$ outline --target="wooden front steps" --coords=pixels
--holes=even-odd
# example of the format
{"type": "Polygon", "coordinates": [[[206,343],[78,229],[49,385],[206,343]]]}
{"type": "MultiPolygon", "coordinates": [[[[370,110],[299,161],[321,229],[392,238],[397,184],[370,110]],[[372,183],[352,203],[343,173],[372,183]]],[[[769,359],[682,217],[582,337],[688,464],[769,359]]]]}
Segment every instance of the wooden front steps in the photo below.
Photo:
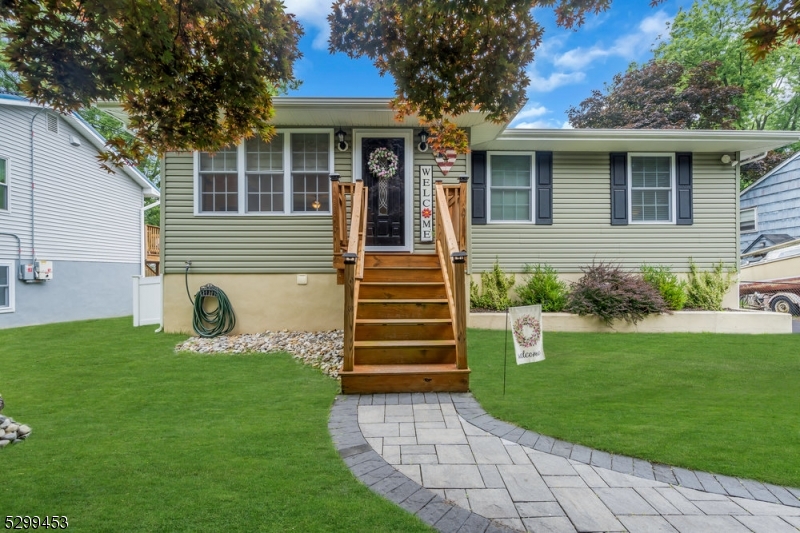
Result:
{"type": "Polygon", "coordinates": [[[356,308],[353,350],[353,370],[340,372],[343,393],[431,392],[460,392],[469,390],[469,369],[457,369],[456,342],[448,294],[438,256],[431,254],[365,254],[363,279],[360,283],[356,308]]]}

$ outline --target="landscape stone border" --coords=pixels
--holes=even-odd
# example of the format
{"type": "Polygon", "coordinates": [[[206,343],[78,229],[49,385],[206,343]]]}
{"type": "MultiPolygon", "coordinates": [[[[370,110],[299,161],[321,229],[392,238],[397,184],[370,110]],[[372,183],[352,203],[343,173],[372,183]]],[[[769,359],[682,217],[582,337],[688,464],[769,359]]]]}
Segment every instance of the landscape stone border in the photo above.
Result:
{"type": "Polygon", "coordinates": [[[399,393],[401,394],[340,395],[335,398],[329,419],[328,428],[336,449],[353,474],[372,491],[399,505],[442,533],[512,533],[513,529],[458,506],[425,488],[398,471],[383,459],[364,438],[358,423],[358,405],[393,405],[395,397],[398,404],[427,403],[440,403],[440,399],[452,403],[460,416],[473,425],[497,437],[540,451],[560,456],[580,463],[609,469],[620,473],[717,494],[786,505],[800,508],[800,489],[784,487],[749,480],[674,467],[601,451],[555,439],[496,419],[487,413],[470,393],[399,393]],[[387,396],[393,397],[388,403],[387,396]]]}

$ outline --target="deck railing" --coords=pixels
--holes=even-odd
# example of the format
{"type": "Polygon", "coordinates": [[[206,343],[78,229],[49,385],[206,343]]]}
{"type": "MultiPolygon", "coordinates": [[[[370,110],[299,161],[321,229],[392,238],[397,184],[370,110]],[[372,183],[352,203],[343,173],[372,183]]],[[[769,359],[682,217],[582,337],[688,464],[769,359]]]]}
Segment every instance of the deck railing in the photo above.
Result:
{"type": "Polygon", "coordinates": [[[363,278],[367,213],[367,189],[360,180],[355,183],[340,183],[337,175],[332,176],[334,253],[334,267],[343,269],[343,279],[345,288],[344,325],[343,371],[352,371],[354,364],[354,349],[355,329],[360,283],[363,278]],[[348,202],[351,210],[348,224],[347,210],[348,202]]]}
{"type": "Polygon", "coordinates": [[[450,312],[453,319],[453,331],[456,342],[456,365],[458,369],[468,369],[466,349],[466,316],[467,311],[466,288],[466,211],[467,177],[463,176],[458,185],[444,185],[440,180],[435,183],[436,249],[442,269],[450,312]]]}
{"type": "Polygon", "coordinates": [[[158,226],[146,225],[146,255],[150,258],[154,257],[156,258],[160,257],[160,229],[158,226]]]}

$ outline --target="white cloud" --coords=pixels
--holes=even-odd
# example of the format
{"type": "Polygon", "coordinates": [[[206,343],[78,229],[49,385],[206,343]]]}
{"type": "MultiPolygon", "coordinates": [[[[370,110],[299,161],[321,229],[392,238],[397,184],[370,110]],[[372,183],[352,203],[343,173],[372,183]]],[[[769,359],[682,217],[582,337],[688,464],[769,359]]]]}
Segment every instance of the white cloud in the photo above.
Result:
{"type": "Polygon", "coordinates": [[[513,125],[512,128],[533,129],[554,129],[554,121],[550,120],[539,120],[531,122],[521,122],[513,125]]]}
{"type": "Polygon", "coordinates": [[[535,106],[533,107],[527,107],[522,110],[515,116],[515,120],[519,120],[527,118],[534,118],[539,117],[548,113],[550,111],[544,106],[535,106]]]}
{"type": "Polygon", "coordinates": [[[556,67],[568,70],[580,70],[594,62],[609,57],[614,56],[632,60],[640,56],[643,51],[648,51],[655,40],[665,33],[672,18],[662,11],[642,20],[635,32],[617,38],[610,47],[604,48],[600,46],[594,46],[588,49],[582,48],[577,48],[570,50],[555,58],[553,62],[556,67]]]}
{"type": "Polygon", "coordinates": [[[552,73],[546,78],[539,75],[534,68],[528,72],[530,79],[530,90],[536,92],[549,92],[561,86],[572,84],[579,83],[585,79],[585,73],[581,72],[570,72],[572,73],[556,72],[552,73]]]}
{"type": "Polygon", "coordinates": [[[311,46],[315,49],[323,50],[327,49],[330,32],[330,28],[327,17],[331,9],[331,4],[330,0],[285,0],[286,11],[295,14],[300,22],[302,23],[307,34],[312,33],[308,30],[312,28],[318,31],[311,46]]]}

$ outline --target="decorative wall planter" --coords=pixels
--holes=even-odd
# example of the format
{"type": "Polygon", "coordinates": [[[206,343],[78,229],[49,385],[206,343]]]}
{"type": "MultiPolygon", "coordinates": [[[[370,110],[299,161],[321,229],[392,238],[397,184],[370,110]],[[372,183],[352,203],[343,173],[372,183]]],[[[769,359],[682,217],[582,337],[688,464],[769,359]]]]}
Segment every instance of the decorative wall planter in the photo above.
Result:
{"type": "MultiPolygon", "coordinates": [[[[615,322],[609,327],[596,317],[574,315],[569,313],[542,313],[542,323],[544,332],[557,331],[568,332],[671,333],[675,332],[692,333],[710,332],[715,333],[774,334],[792,333],[792,317],[788,314],[758,311],[730,310],[721,312],[709,311],[681,311],[668,314],[650,316],[636,324],[620,321],[615,322]]],[[[503,330],[506,326],[506,313],[476,313],[469,314],[468,324],[469,328],[503,330]]]]}

